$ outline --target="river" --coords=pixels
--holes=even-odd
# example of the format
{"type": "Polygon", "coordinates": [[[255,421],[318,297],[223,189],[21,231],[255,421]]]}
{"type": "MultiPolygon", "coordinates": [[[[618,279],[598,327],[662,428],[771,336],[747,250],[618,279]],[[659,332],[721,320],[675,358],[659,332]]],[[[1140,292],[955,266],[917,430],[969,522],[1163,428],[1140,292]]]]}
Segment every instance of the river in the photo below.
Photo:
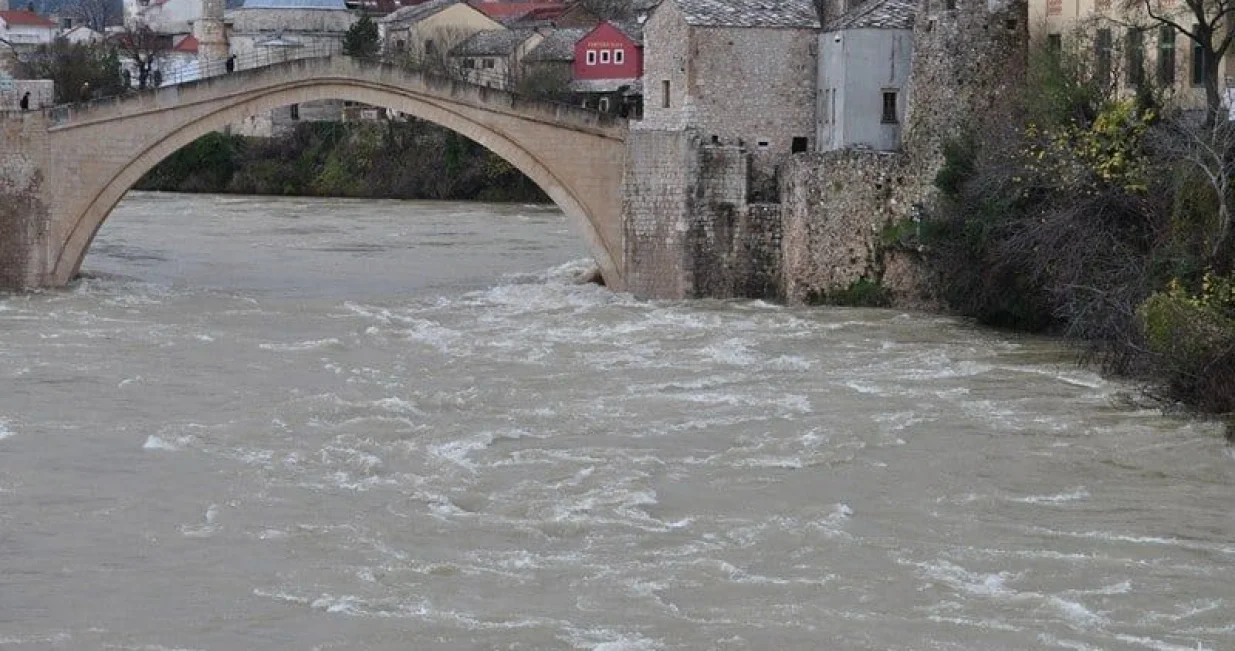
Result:
{"type": "Polygon", "coordinates": [[[0,299],[0,649],[390,649],[724,649],[1068,649],[1235,650],[1235,460],[1216,427],[1136,406],[1135,388],[1072,365],[1072,354],[1052,340],[988,331],[960,320],[891,310],[792,309],[756,301],[644,302],[573,280],[588,267],[584,248],[558,211],[539,206],[133,194],[102,228],[84,267],[87,277],[69,289],[0,299]]]}

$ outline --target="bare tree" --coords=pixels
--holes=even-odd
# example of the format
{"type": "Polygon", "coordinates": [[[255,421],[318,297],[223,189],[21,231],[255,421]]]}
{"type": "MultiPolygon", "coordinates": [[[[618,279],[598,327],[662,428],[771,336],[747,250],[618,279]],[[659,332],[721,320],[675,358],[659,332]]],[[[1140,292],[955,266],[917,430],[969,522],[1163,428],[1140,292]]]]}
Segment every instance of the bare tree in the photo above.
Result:
{"type": "Polygon", "coordinates": [[[454,58],[451,53],[455,48],[470,37],[475,32],[455,27],[445,27],[425,31],[409,30],[403,50],[387,53],[396,63],[410,69],[419,70],[433,74],[457,78],[463,78],[462,63],[454,58]]]}
{"type": "Polygon", "coordinates": [[[1233,225],[1231,204],[1235,172],[1235,126],[1226,120],[1214,120],[1202,124],[1190,123],[1180,116],[1156,126],[1150,133],[1152,146],[1169,159],[1180,161],[1196,170],[1207,183],[1213,195],[1216,212],[1213,224],[1207,228],[1206,252],[1211,262],[1226,262],[1220,259],[1227,253],[1233,225]]]}
{"type": "Polygon", "coordinates": [[[121,55],[135,72],[138,89],[157,87],[159,83],[153,83],[158,76],[160,62],[168,55],[172,45],[170,36],[156,32],[147,25],[139,23],[127,27],[122,33],[116,36],[115,43],[121,55]]]}
{"type": "Polygon", "coordinates": [[[119,4],[111,0],[78,0],[75,4],[66,8],[69,16],[85,26],[101,34],[105,33],[105,29],[109,26],[119,24],[122,18],[119,4]]]}
{"type": "Polygon", "coordinates": [[[1201,68],[1206,95],[1206,123],[1211,124],[1217,120],[1222,108],[1222,100],[1219,90],[1219,63],[1231,48],[1235,33],[1235,0],[1182,0],[1182,5],[1175,11],[1164,10],[1167,3],[1156,0],[1122,0],[1124,11],[1130,13],[1143,11],[1152,25],[1166,26],[1192,42],[1201,56],[1201,68]]]}

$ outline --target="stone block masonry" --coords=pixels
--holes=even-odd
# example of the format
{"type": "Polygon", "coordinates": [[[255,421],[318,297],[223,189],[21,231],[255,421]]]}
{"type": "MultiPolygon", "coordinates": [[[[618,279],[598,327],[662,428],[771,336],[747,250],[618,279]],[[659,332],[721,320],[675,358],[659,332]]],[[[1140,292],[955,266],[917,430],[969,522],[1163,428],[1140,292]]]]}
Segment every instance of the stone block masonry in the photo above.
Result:
{"type": "Polygon", "coordinates": [[[49,209],[43,199],[46,180],[43,173],[49,158],[49,146],[46,121],[41,112],[33,111],[11,119],[0,120],[0,288],[36,287],[42,284],[42,271],[50,254],[48,249],[49,209]]]}
{"type": "Polygon", "coordinates": [[[623,197],[624,265],[628,272],[628,289],[637,295],[661,298],[688,298],[775,297],[779,267],[780,231],[780,206],[773,204],[747,204],[749,155],[742,147],[702,145],[698,134],[689,130],[632,129],[629,137],[623,197]]]}

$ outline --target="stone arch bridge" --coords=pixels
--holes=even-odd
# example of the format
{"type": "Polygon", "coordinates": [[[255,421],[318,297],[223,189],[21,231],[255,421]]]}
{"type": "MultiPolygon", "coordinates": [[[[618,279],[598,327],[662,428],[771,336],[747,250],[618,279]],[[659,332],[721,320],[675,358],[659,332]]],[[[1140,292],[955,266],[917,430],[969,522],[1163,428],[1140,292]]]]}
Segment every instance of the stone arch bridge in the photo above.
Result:
{"type": "Polygon", "coordinates": [[[626,285],[623,261],[622,186],[628,128],[625,120],[568,106],[519,97],[506,92],[344,56],[299,59],[85,106],[9,115],[0,124],[0,288],[58,287],[75,277],[96,233],[123,195],[153,166],[198,137],[256,114],[287,105],[325,99],[349,100],[396,110],[445,126],[485,146],[521,170],[550,196],[585,239],[608,285],[622,290],[626,285]]]}

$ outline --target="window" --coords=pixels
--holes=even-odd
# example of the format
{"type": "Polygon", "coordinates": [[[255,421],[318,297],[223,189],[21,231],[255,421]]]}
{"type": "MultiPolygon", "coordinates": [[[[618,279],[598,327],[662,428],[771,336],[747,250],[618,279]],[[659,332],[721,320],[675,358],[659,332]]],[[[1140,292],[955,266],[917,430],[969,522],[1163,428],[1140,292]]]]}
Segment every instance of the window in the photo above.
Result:
{"type": "Polygon", "coordinates": [[[1097,29],[1097,36],[1095,44],[1095,81],[1099,84],[1103,86],[1107,85],[1110,81],[1111,74],[1112,34],[1109,28],[1097,29]]]}
{"type": "Polygon", "coordinates": [[[613,64],[624,64],[624,49],[615,49],[613,52],[613,64]]]}
{"type": "Polygon", "coordinates": [[[836,122],[837,118],[836,109],[836,102],[837,90],[832,88],[831,94],[829,111],[830,121],[836,122]]]}
{"type": "Polygon", "coordinates": [[[1174,28],[1169,26],[1160,26],[1158,40],[1158,81],[1163,86],[1172,86],[1175,82],[1175,73],[1176,67],[1175,50],[1176,36],[1174,28]]]}
{"type": "MultiPolygon", "coordinates": [[[[1211,64],[1208,58],[1208,54],[1198,41],[1193,40],[1191,74],[1192,86],[1203,86],[1211,64]]],[[[1193,33],[1196,33],[1199,26],[1193,24],[1193,33]]]]}
{"type": "Polygon", "coordinates": [[[610,101],[608,97],[601,97],[598,102],[598,107],[599,111],[607,113],[610,108],[610,101]]]}
{"type": "Polygon", "coordinates": [[[808,138],[804,137],[793,137],[791,144],[791,153],[803,153],[807,151],[808,143],[808,138]]]}
{"type": "Polygon", "coordinates": [[[431,39],[427,39],[424,43],[424,48],[426,53],[431,54],[435,53],[436,49],[435,42],[431,39]]]}
{"type": "Polygon", "coordinates": [[[662,80],[661,84],[662,96],[662,108],[670,108],[671,104],[670,96],[671,84],[669,80],[662,80]]]}
{"type": "Polygon", "coordinates": [[[476,60],[473,58],[466,58],[463,62],[463,67],[466,69],[474,69],[476,66],[476,60]]]}
{"type": "Polygon", "coordinates": [[[829,109],[830,103],[830,97],[831,89],[824,89],[823,92],[821,112],[822,117],[822,121],[825,125],[831,122],[829,109]]]}
{"type": "Polygon", "coordinates": [[[586,53],[586,65],[596,65],[597,61],[597,52],[594,50],[588,50],[586,53]]]}
{"type": "Polygon", "coordinates": [[[952,11],[956,9],[956,0],[945,0],[944,5],[945,3],[945,10],[952,11]]]}
{"type": "Polygon", "coordinates": [[[1144,54],[1143,31],[1137,28],[1129,28],[1126,35],[1127,83],[1135,87],[1140,86],[1144,80],[1144,54]]]}
{"type": "Polygon", "coordinates": [[[403,39],[397,39],[396,42],[396,47],[397,51],[401,52],[406,49],[406,41],[403,39]]]}
{"type": "Polygon", "coordinates": [[[484,58],[482,61],[483,67],[486,69],[491,69],[495,67],[495,60],[492,58],[484,58]]]}
{"type": "Polygon", "coordinates": [[[299,109],[298,104],[291,104],[289,108],[290,110],[290,120],[300,120],[299,109]]]}
{"type": "Polygon", "coordinates": [[[611,60],[610,55],[611,55],[611,51],[607,49],[600,51],[600,63],[604,64],[608,64],[611,60]]]}
{"type": "Polygon", "coordinates": [[[771,144],[768,140],[757,140],[757,148],[760,150],[767,150],[771,144]]]}
{"type": "Polygon", "coordinates": [[[1049,51],[1054,54],[1060,54],[1062,50],[1062,38],[1061,34],[1048,34],[1047,40],[1049,51]]]}
{"type": "Polygon", "coordinates": [[[897,115],[897,90],[885,90],[882,94],[882,113],[881,122],[885,124],[894,124],[898,122],[897,115]]]}

